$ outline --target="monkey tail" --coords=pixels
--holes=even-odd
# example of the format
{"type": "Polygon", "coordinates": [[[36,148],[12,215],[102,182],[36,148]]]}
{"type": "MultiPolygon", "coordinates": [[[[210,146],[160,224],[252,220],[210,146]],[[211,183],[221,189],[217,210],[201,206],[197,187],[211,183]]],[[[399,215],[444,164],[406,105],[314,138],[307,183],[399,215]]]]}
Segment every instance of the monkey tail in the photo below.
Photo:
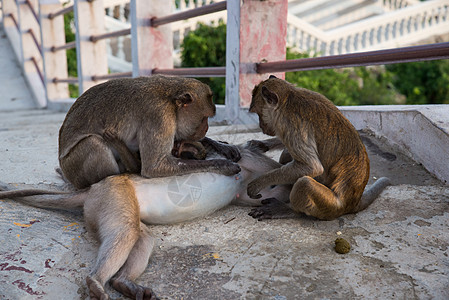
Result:
{"type": "Polygon", "coordinates": [[[70,210],[83,207],[85,200],[85,195],[84,191],[76,192],[71,192],[57,191],[33,189],[14,190],[10,190],[9,186],[2,183],[0,183],[0,199],[16,199],[20,202],[30,205],[34,207],[47,208],[70,210]]]}
{"type": "Polygon", "coordinates": [[[381,177],[373,184],[372,184],[370,188],[365,190],[360,201],[359,205],[355,208],[353,212],[358,212],[363,210],[367,208],[380,194],[387,186],[391,185],[391,180],[387,177],[381,177]]]}

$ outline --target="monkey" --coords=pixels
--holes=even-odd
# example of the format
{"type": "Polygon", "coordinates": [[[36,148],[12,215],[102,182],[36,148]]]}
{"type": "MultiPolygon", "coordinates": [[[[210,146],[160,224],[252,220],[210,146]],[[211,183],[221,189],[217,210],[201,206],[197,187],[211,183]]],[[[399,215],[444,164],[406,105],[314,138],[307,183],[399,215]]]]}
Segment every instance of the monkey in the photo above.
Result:
{"type": "MultiPolygon", "coordinates": [[[[122,174],[110,176],[84,189],[69,192],[33,189],[15,190],[3,183],[0,187],[0,199],[16,199],[23,203],[36,207],[68,210],[83,209],[87,230],[99,240],[100,244],[95,265],[86,279],[87,286],[91,299],[109,299],[104,287],[107,282],[115,289],[127,297],[139,299],[158,299],[151,288],[138,285],[134,281],[145,269],[154,247],[155,240],[146,224],[170,224],[194,219],[211,213],[231,203],[241,205],[260,205],[260,200],[250,198],[246,193],[247,184],[261,174],[280,167],[279,163],[267,157],[256,147],[249,145],[238,146],[241,157],[238,163],[242,171],[233,177],[209,172],[162,178],[146,178],[136,174],[122,174]],[[189,180],[199,182],[203,193],[187,206],[170,198],[170,185],[174,182],[185,182],[189,180]]],[[[268,187],[260,192],[265,197],[270,198],[275,197],[284,201],[288,201],[290,187],[281,185],[268,187]]],[[[178,147],[180,152],[191,151],[193,156],[202,151],[200,144],[185,142],[178,147]]],[[[208,153],[208,159],[215,159],[224,154],[208,153]]],[[[111,140],[114,145],[120,147],[120,141],[111,140]]],[[[191,194],[187,192],[184,198],[191,194]]]]}
{"type": "Polygon", "coordinates": [[[147,178],[162,177],[187,174],[195,172],[212,172],[225,175],[237,174],[240,170],[236,162],[241,158],[235,146],[220,143],[205,137],[208,127],[208,118],[215,115],[216,108],[212,100],[212,92],[208,86],[193,78],[172,77],[157,75],[148,77],[114,79],[91,87],[76,100],[69,110],[59,130],[58,152],[60,168],[64,178],[80,190],[108,176],[124,173],[135,173],[147,178]],[[204,160],[189,160],[173,157],[171,153],[175,142],[180,140],[200,141],[222,153],[228,159],[204,160]],[[134,159],[134,163],[124,162],[115,148],[103,138],[109,132],[121,139],[138,160],[134,159]]]}
{"type": "Polygon", "coordinates": [[[291,217],[302,213],[323,220],[332,220],[344,214],[359,212],[370,205],[390,182],[388,178],[381,178],[368,190],[364,192],[369,176],[370,168],[368,155],[357,131],[333,103],[324,96],[316,92],[294,86],[286,81],[271,75],[269,79],[263,81],[254,87],[249,111],[259,116],[259,126],[265,134],[276,137],[265,141],[251,142],[264,150],[282,147],[286,149],[281,156],[282,166],[264,174],[248,184],[248,196],[260,199],[259,190],[271,185],[293,184],[289,197],[290,201],[286,204],[275,199],[266,199],[262,201],[263,206],[253,209],[249,214],[255,218],[263,219],[291,217]]]}

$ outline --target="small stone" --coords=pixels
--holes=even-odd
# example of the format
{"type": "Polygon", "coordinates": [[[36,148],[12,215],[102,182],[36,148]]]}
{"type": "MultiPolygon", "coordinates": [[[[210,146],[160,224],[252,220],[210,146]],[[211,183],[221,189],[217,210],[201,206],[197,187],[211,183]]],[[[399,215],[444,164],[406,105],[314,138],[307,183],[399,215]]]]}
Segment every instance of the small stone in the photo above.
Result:
{"type": "Polygon", "coordinates": [[[351,247],[350,246],[349,242],[342,238],[337,238],[335,241],[335,250],[336,252],[341,254],[345,254],[349,252],[351,247]]]}

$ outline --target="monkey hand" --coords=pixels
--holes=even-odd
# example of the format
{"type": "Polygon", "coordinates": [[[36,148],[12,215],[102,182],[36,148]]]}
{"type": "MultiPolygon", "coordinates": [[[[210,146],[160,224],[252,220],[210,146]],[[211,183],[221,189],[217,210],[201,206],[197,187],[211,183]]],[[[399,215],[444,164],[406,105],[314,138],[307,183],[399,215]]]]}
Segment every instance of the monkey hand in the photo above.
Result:
{"type": "Polygon", "coordinates": [[[270,149],[267,144],[263,141],[257,140],[251,140],[247,142],[245,148],[251,149],[253,151],[257,151],[266,152],[270,150],[270,149]]]}
{"type": "Polygon", "coordinates": [[[233,145],[230,145],[224,142],[219,142],[211,139],[207,137],[206,137],[201,140],[201,142],[206,148],[210,147],[219,154],[223,155],[226,158],[234,162],[240,161],[241,157],[241,156],[239,151],[237,147],[233,145]]]}
{"type": "Polygon", "coordinates": [[[262,195],[258,193],[262,190],[262,188],[259,183],[257,179],[249,183],[247,189],[247,193],[250,198],[257,199],[261,198],[262,196],[262,195]]]}
{"type": "Polygon", "coordinates": [[[221,154],[225,156],[228,159],[234,162],[238,162],[241,158],[241,155],[237,147],[233,145],[229,145],[222,143],[222,146],[220,150],[221,154]]]}
{"type": "Polygon", "coordinates": [[[236,174],[240,172],[241,170],[240,166],[237,164],[228,160],[222,159],[217,159],[216,161],[215,167],[219,173],[224,175],[227,176],[231,176],[236,174]]]}

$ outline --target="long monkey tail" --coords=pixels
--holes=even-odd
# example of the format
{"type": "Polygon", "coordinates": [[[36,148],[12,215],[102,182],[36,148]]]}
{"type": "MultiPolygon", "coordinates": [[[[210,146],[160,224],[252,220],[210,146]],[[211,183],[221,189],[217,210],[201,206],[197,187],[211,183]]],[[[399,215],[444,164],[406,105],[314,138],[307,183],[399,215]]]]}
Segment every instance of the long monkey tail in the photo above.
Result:
{"type": "Polygon", "coordinates": [[[34,189],[11,190],[9,185],[0,182],[0,199],[17,199],[19,202],[27,204],[34,207],[58,209],[62,209],[69,210],[77,208],[82,208],[87,197],[86,190],[74,192],[69,192],[57,191],[34,189]]]}
{"type": "Polygon", "coordinates": [[[355,208],[353,212],[358,212],[363,210],[367,208],[380,194],[387,186],[391,185],[391,180],[387,177],[381,177],[373,184],[372,184],[370,188],[365,190],[361,198],[359,205],[355,208]]]}

